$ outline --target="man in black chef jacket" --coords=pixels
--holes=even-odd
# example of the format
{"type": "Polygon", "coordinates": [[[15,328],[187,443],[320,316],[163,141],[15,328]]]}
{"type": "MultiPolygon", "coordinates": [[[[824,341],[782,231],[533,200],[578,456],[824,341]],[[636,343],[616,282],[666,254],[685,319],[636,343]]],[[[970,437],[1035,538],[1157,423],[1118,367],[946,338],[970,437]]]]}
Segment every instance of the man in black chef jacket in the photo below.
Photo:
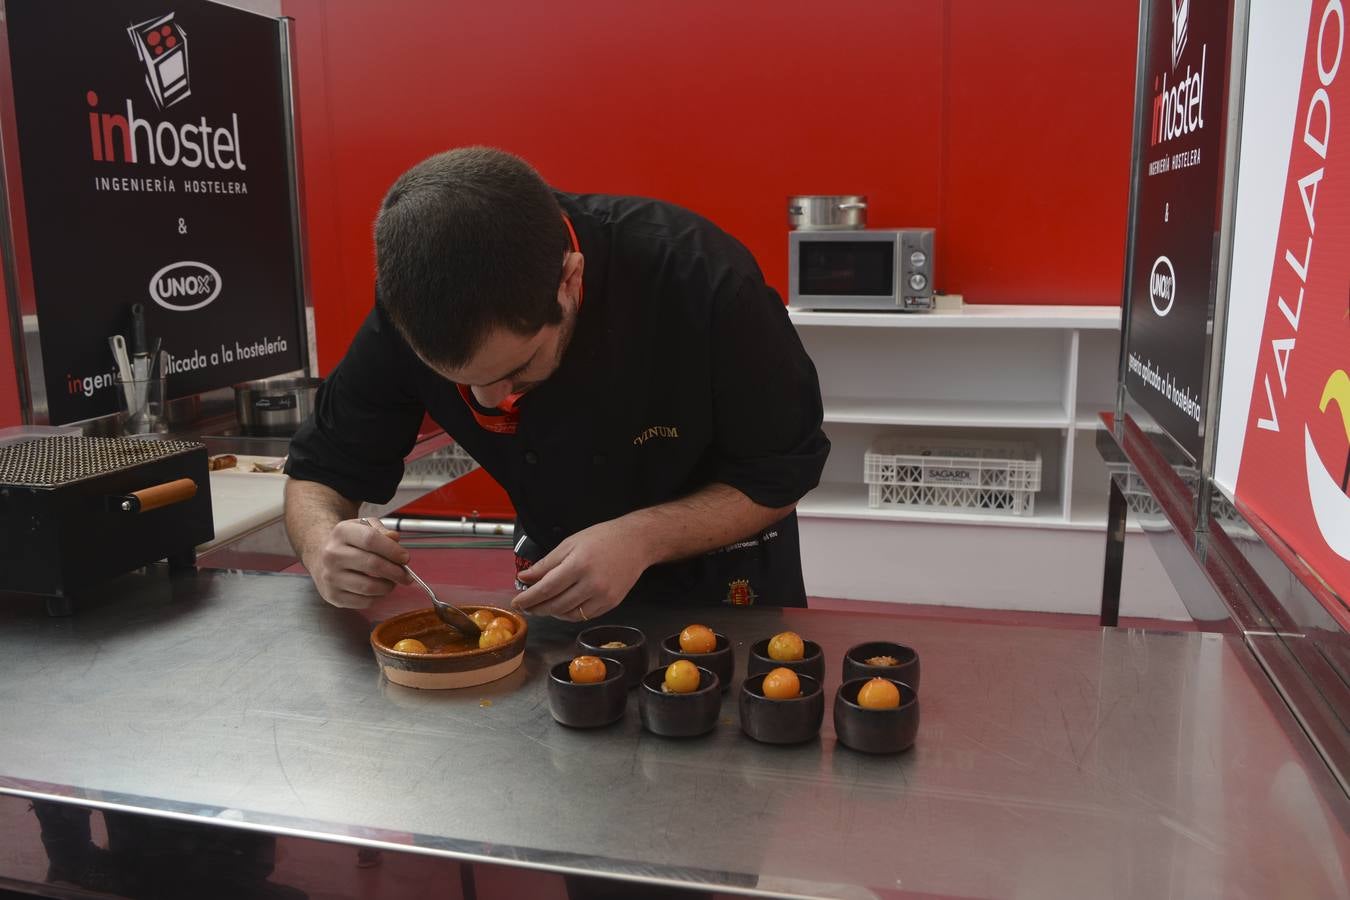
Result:
{"type": "Polygon", "coordinates": [[[520,158],[489,148],[464,148],[434,156],[404,173],[390,189],[376,220],[377,300],[347,352],[318,393],[315,412],[292,441],[287,467],[286,522],[292,542],[328,603],[362,608],[403,582],[408,553],[390,536],[355,520],[360,501],[385,502],[393,495],[426,411],[506,489],[518,513],[517,527],[542,547],[542,557],[518,576],[528,587],[514,601],[521,611],[572,620],[594,619],[630,597],[700,605],[805,605],[795,503],[818,482],[828,451],[817,375],[779,300],[745,247],[710,222],[684,209],[648,199],[555,192],[520,158]]]}

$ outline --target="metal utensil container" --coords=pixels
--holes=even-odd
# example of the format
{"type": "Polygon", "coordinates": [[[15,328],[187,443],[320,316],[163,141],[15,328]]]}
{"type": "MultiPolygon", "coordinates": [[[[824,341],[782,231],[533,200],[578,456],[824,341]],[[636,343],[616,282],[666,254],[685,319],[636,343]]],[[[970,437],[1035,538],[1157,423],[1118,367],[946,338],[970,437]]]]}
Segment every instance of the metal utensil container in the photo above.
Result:
{"type": "Polygon", "coordinates": [[[788,226],[794,230],[837,230],[862,229],[866,227],[868,201],[866,195],[797,195],[788,198],[788,226]]]}
{"type": "Polygon", "coordinates": [[[284,377],[247,382],[235,386],[236,411],[241,429],[247,434],[292,435],[312,412],[317,391],[323,379],[307,377],[284,377]]]}

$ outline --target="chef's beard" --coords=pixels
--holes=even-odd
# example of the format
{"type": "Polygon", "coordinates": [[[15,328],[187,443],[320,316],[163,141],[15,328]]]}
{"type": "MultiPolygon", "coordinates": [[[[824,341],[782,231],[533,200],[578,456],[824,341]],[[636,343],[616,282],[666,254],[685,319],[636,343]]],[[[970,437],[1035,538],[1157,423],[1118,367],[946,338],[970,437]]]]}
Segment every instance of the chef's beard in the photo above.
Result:
{"type": "Polygon", "coordinates": [[[560,331],[553,371],[556,372],[560,368],[575,331],[576,322],[579,316],[580,302],[575,302],[571,312],[560,325],[560,331]]]}
{"type": "Polygon", "coordinates": [[[553,376],[561,367],[575,331],[576,323],[579,313],[580,302],[575,302],[572,311],[564,317],[560,323],[554,361],[548,376],[544,379],[515,386],[514,394],[525,394],[533,390],[553,376]]]}

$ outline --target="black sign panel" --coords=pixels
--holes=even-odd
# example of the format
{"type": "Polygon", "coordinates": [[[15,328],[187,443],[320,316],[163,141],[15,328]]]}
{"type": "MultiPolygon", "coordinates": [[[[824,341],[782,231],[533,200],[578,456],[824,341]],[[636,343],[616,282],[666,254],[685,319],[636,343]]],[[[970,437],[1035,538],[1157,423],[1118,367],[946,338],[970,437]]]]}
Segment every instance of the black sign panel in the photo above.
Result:
{"type": "Polygon", "coordinates": [[[303,367],[303,345],[293,244],[279,23],[273,19],[203,0],[9,0],[5,3],[32,270],[50,421],[61,424],[116,411],[110,334],[132,336],[130,307],[144,305],[148,336],[170,354],[169,393],[173,398],[303,367]]]}
{"type": "Polygon", "coordinates": [[[1229,0],[1145,0],[1151,11],[1147,47],[1147,95],[1136,99],[1142,137],[1141,155],[1135,162],[1138,188],[1130,268],[1129,325],[1125,380],[1128,392],[1197,460],[1202,452],[1205,409],[1205,378],[1209,357],[1223,168],[1222,156],[1228,53],[1229,0]]]}

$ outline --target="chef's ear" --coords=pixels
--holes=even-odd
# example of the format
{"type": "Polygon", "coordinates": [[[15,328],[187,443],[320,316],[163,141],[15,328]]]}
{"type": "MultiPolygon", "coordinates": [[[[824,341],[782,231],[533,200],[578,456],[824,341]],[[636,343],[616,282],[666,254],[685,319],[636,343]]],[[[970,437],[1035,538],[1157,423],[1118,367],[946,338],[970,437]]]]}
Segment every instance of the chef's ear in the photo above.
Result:
{"type": "Polygon", "coordinates": [[[574,251],[568,254],[564,264],[562,279],[560,287],[567,297],[578,297],[582,284],[582,276],[584,268],[584,257],[582,253],[574,251]]]}

